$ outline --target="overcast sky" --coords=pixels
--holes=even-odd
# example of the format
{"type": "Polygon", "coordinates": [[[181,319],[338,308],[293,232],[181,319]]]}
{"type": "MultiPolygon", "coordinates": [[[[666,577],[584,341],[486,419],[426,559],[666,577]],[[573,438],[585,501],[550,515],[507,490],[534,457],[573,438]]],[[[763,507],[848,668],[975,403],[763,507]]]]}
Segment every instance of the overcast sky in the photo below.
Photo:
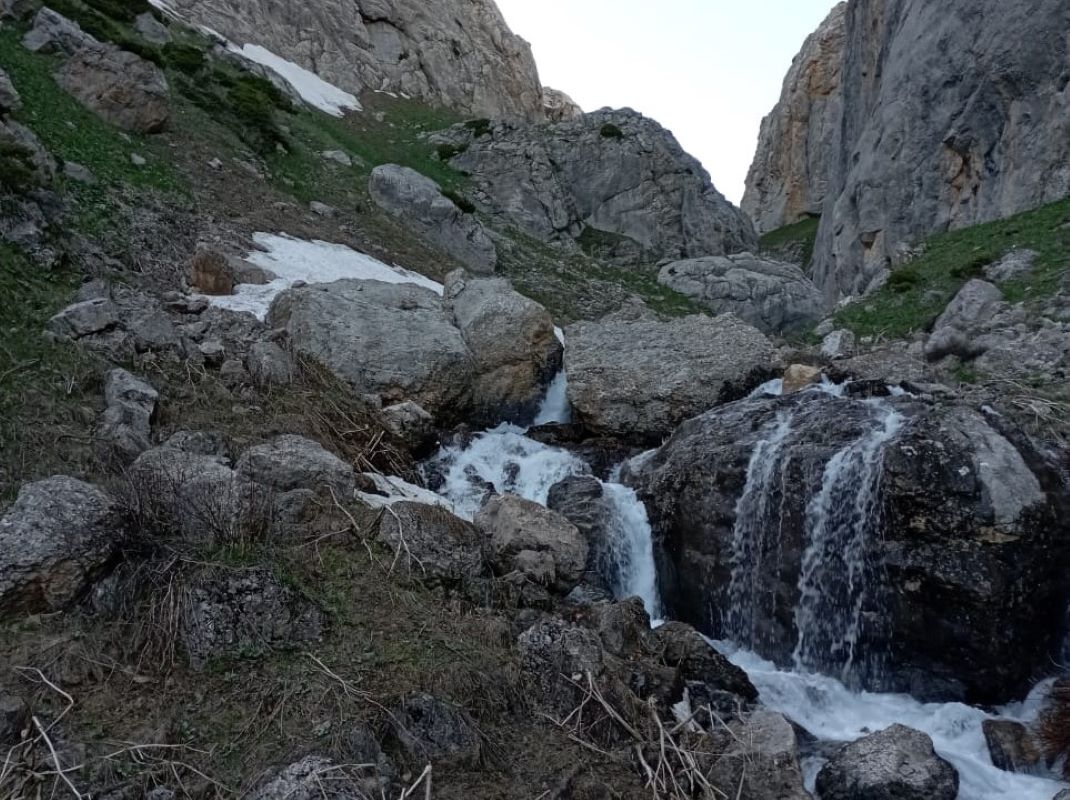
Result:
{"type": "Polygon", "coordinates": [[[755,151],[760,122],[778,99],[783,78],[806,36],[815,29],[835,4],[833,0],[617,0],[497,0],[512,30],[531,42],[543,84],[566,91],[587,111],[606,106],[629,106],[658,121],[674,132],[686,150],[700,159],[711,174],[718,189],[737,205],[742,196],[746,174],[755,151]]]}

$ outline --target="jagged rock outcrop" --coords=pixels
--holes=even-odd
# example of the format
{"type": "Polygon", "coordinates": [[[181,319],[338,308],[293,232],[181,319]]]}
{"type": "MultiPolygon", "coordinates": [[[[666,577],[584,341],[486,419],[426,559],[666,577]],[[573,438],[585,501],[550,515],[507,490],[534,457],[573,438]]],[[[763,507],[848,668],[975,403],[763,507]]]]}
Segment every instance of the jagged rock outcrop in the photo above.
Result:
{"type": "Polygon", "coordinates": [[[318,74],[323,79],[358,96],[367,89],[399,93],[470,114],[488,117],[517,117],[534,120],[543,119],[543,94],[529,44],[511,32],[493,0],[358,0],[318,0],[312,3],[281,3],[258,0],[176,0],[170,4],[180,17],[211,28],[239,44],[257,44],[318,74]]]}
{"type": "Polygon", "coordinates": [[[810,327],[821,318],[823,311],[822,297],[814,284],[796,265],[769,260],[746,253],[727,256],[718,256],[674,262],[663,266],[658,277],[659,283],[696,300],[716,313],[733,313],[768,334],[794,333],[810,327]]]}
{"type": "Polygon", "coordinates": [[[937,5],[897,0],[851,0],[845,10],[840,92],[826,95],[790,92],[772,116],[788,120],[840,115],[820,127],[831,132],[829,148],[817,147],[807,164],[761,181],[767,164],[796,163],[798,125],[769,126],[755,162],[748,208],[767,204],[772,221],[780,214],[776,198],[788,195],[805,179],[827,186],[814,259],[814,279],[830,300],[863,293],[888,266],[902,260],[913,244],[933,233],[1002,217],[1070,195],[1070,142],[1063,125],[1070,111],[1070,96],[1065,92],[1070,44],[1063,33],[1070,27],[1070,8],[1060,0],[1044,0],[1026,5],[990,0],[955,0],[937,5]]]}
{"type": "Polygon", "coordinates": [[[608,249],[612,258],[624,262],[653,261],[717,255],[755,248],[757,243],[751,223],[714,188],[704,167],[682,149],[669,130],[629,109],[602,110],[550,125],[496,125],[488,130],[454,129],[450,134],[460,152],[449,161],[452,167],[472,174],[472,197],[485,211],[543,241],[574,240],[608,249]]]}
{"type": "Polygon", "coordinates": [[[656,441],[670,433],[678,424],[721,403],[742,397],[768,374],[773,355],[773,346],[761,332],[728,313],[715,318],[697,315],[664,322],[651,320],[584,322],[567,327],[565,339],[565,368],[568,379],[568,396],[578,421],[597,434],[633,437],[640,441],[656,441]]]}
{"type": "Polygon", "coordinates": [[[97,435],[103,447],[105,460],[114,457],[124,464],[132,461],[151,447],[151,422],[159,396],[154,387],[123,369],[116,369],[109,372],[105,379],[105,398],[106,406],[97,435]]]}
{"type": "Polygon", "coordinates": [[[582,109],[569,95],[562,91],[548,87],[543,87],[543,104],[544,112],[549,122],[560,122],[578,118],[584,113],[582,109]]]}
{"type": "Polygon", "coordinates": [[[1058,521],[1068,510],[1058,474],[1007,420],[959,406],[902,398],[876,403],[806,390],[789,396],[757,398],[718,408],[682,424],[664,446],[627,478],[645,502],[660,546],[659,575],[670,615],[694,623],[716,638],[732,638],[773,659],[826,671],[874,688],[910,692],[919,697],[999,702],[1020,694],[1049,661],[1061,640],[1066,589],[1062,576],[1070,557],[1070,538],[1058,521]]]}
{"type": "Polygon", "coordinates": [[[844,1],[836,6],[814,34],[808,37],[788,72],[778,104],[762,122],[756,156],[750,168],[741,207],[761,234],[822,212],[827,190],[836,127],[843,117],[842,73],[847,5],[844,1]]]}

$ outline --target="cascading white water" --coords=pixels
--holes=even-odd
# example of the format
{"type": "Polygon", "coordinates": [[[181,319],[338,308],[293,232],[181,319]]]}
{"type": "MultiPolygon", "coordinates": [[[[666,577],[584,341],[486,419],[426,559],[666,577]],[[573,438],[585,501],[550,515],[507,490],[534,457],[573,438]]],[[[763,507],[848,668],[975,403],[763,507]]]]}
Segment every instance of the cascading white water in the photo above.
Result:
{"type": "Polygon", "coordinates": [[[609,537],[613,548],[609,559],[614,568],[614,574],[608,576],[615,596],[619,598],[640,597],[651,620],[660,620],[662,612],[658,591],[652,532],[646,509],[634,490],[614,482],[603,482],[604,496],[610,505],[612,512],[609,529],[609,537]]]}
{"type": "Polygon", "coordinates": [[[884,449],[902,427],[905,418],[885,400],[868,400],[873,416],[873,428],[835,454],[826,465],[820,489],[808,505],[806,519],[809,545],[803,557],[795,619],[798,638],[793,658],[797,670],[826,668],[839,663],[841,679],[848,680],[854,665],[867,579],[866,553],[868,537],[877,524],[879,495],[884,449]]]}

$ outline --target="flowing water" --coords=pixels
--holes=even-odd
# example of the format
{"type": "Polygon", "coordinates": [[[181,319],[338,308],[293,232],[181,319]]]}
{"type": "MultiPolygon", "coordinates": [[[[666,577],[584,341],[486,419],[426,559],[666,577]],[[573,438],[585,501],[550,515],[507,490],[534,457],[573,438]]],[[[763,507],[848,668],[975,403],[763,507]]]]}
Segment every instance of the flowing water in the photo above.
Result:
{"type": "MultiPolygon", "coordinates": [[[[1051,800],[1064,785],[1042,777],[1004,772],[992,766],[981,729],[981,722],[996,715],[960,703],[924,704],[908,696],[854,691],[841,680],[815,672],[821,651],[834,653],[835,670],[842,678],[853,666],[865,583],[864,543],[874,526],[883,450],[901,428],[904,420],[886,400],[871,400],[871,426],[832,457],[806,510],[808,546],[804,559],[795,618],[800,631],[793,669],[782,669],[751,652],[756,633],[754,614],[762,558],[778,533],[776,500],[793,419],[786,411],[771,422],[756,445],[748,464],[746,489],[737,504],[737,525],[733,536],[732,607],[724,626],[735,641],[712,643],[749,674],[765,706],[780,712],[820,740],[845,743],[898,723],[926,732],[938,750],[960,773],[960,800],[1051,800]]],[[[545,505],[550,487],[567,476],[591,474],[589,466],[573,454],[529,439],[521,426],[503,425],[475,436],[468,446],[443,449],[434,459],[446,476],[441,492],[469,520],[478,511],[486,492],[485,483],[545,505]]],[[[613,478],[602,485],[613,512],[609,583],[618,597],[640,596],[653,620],[660,617],[653,539],[646,509],[633,491],[613,478]]],[[[553,382],[536,417],[537,424],[567,421],[569,415],[564,376],[553,382]]],[[[1039,686],[1026,702],[999,711],[1000,718],[1028,721],[1036,718],[1045,686],[1039,686]]],[[[810,790],[822,762],[815,758],[804,764],[810,790]]],[[[770,382],[752,396],[781,394],[780,382],[770,382]]],[[[812,390],[842,396],[840,388],[826,382],[812,390]]]]}

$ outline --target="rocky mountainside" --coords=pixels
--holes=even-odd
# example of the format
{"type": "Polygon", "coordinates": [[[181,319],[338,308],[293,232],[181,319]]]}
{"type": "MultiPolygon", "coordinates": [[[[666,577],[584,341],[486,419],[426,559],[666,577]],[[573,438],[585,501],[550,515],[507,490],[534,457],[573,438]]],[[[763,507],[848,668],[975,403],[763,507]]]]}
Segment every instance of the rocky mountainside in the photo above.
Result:
{"type": "Polygon", "coordinates": [[[823,200],[821,225],[814,257],[814,278],[830,300],[861,293],[891,265],[901,262],[912,246],[930,234],[1003,217],[1064,197],[1070,190],[1066,131],[1068,42],[1064,33],[1070,25],[1070,8],[1057,0],[1027,4],[958,0],[933,6],[900,0],[853,0],[836,12],[808,42],[788,78],[782,100],[767,121],[749,182],[748,207],[759,216],[762,230],[792,222],[823,200]],[[819,141],[821,146],[802,151],[800,142],[819,141]]]}
{"type": "Polygon", "coordinates": [[[511,32],[493,0],[460,0],[430,4],[416,0],[315,0],[303,3],[273,2],[269,0],[177,0],[170,4],[183,18],[215,30],[239,45],[254,44],[307,68],[329,82],[356,95],[368,90],[398,93],[477,116],[542,119],[544,115],[542,88],[529,44],[511,32]]]}

